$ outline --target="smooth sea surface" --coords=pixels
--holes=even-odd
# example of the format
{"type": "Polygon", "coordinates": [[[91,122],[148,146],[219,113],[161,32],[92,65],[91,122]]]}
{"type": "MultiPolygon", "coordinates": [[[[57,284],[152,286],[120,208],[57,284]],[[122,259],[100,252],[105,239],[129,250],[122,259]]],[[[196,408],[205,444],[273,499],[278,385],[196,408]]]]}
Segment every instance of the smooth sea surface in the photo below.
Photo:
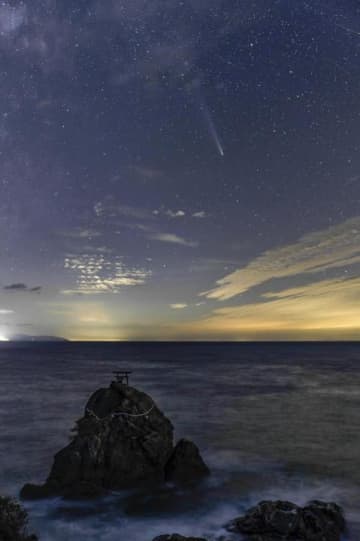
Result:
{"type": "Polygon", "coordinates": [[[149,494],[130,492],[117,493],[97,502],[65,502],[55,499],[25,504],[31,516],[31,529],[37,533],[42,541],[120,541],[151,541],[156,535],[175,532],[212,539],[222,534],[224,524],[261,499],[287,499],[299,504],[315,499],[333,500],[343,506],[349,526],[348,540],[359,541],[360,534],[360,343],[99,343],[7,344],[0,344],[0,494],[17,496],[24,482],[44,482],[52,463],[53,455],[69,442],[70,431],[81,414],[88,398],[97,388],[109,385],[114,369],[128,367],[133,371],[130,384],[150,394],[175,426],[175,438],[189,437],[197,443],[212,472],[210,479],[193,492],[156,490],[149,494]]]}

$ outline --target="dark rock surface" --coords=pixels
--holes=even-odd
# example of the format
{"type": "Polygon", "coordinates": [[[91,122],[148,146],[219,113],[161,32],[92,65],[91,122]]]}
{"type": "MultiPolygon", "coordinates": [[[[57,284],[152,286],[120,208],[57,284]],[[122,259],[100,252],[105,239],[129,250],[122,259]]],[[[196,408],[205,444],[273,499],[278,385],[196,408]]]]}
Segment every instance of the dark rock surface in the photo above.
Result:
{"type": "Polygon", "coordinates": [[[263,501],[248,511],[244,516],[237,518],[227,525],[227,529],[232,532],[243,534],[247,539],[255,541],[333,541],[340,541],[341,535],[345,529],[345,523],[342,509],[335,504],[317,501],[312,501],[304,507],[300,507],[292,503],[284,501],[263,501]]]}
{"type": "Polygon", "coordinates": [[[37,541],[37,537],[34,535],[29,535],[27,531],[28,516],[26,512],[23,508],[17,501],[10,498],[0,497],[0,541],[37,541]]]}
{"type": "Polygon", "coordinates": [[[70,444],[55,455],[54,462],[46,483],[42,486],[26,484],[21,491],[21,497],[25,499],[35,499],[58,495],[68,498],[81,499],[101,496],[106,491],[165,482],[167,473],[183,479],[193,475],[199,477],[200,470],[208,470],[201,458],[195,445],[188,442],[173,446],[173,426],[148,395],[132,387],[114,381],[109,388],[100,389],[91,396],[85,408],[85,414],[76,424],[76,432],[70,444]]]}
{"type": "Polygon", "coordinates": [[[204,462],[200,454],[198,447],[191,441],[182,438],[175,447],[165,467],[165,472],[166,480],[181,484],[186,484],[194,482],[209,475],[210,471],[204,462]]]}
{"type": "Polygon", "coordinates": [[[206,541],[205,539],[201,538],[189,537],[185,537],[181,535],[174,533],[176,534],[165,535],[161,535],[153,539],[153,541],[206,541]]]}

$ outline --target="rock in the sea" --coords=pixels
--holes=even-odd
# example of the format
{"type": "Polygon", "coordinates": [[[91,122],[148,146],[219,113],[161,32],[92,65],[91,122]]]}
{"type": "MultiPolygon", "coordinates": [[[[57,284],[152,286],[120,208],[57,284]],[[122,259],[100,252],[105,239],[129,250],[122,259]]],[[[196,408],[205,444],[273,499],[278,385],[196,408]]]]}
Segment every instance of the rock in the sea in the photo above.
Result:
{"type": "Polygon", "coordinates": [[[27,513],[17,501],[13,499],[5,497],[0,497],[0,541],[37,541],[38,538],[34,535],[30,535],[27,530],[28,517],[27,513]]]}
{"type": "Polygon", "coordinates": [[[198,447],[191,441],[182,438],[175,447],[166,465],[165,472],[166,480],[181,484],[187,484],[195,482],[205,477],[211,473],[201,457],[198,447]]]}
{"type": "Polygon", "coordinates": [[[176,534],[162,535],[161,535],[153,539],[153,541],[206,541],[204,538],[186,537],[183,536],[175,533],[176,534]]]}
{"type": "Polygon", "coordinates": [[[345,531],[346,526],[343,511],[337,504],[331,502],[313,501],[302,509],[302,522],[300,530],[306,534],[306,541],[316,541],[323,538],[327,541],[337,541],[341,538],[341,534],[345,531]]]}
{"type": "MultiPolygon", "coordinates": [[[[54,462],[46,483],[41,486],[26,484],[21,491],[21,497],[35,499],[58,495],[68,498],[80,499],[100,496],[105,491],[165,482],[169,459],[174,456],[173,433],[173,426],[148,395],[130,386],[117,382],[112,382],[109,388],[100,389],[91,396],[85,408],[85,414],[76,424],[76,432],[70,444],[55,455],[54,462]]],[[[189,476],[195,473],[190,460],[189,476]]]]}
{"type": "Polygon", "coordinates": [[[251,509],[243,516],[235,519],[226,526],[229,531],[245,535],[247,539],[255,541],[275,541],[279,540],[288,541],[340,541],[341,535],[345,529],[345,523],[342,510],[337,504],[317,501],[313,501],[304,507],[300,507],[290,502],[284,501],[263,501],[251,509]]]}
{"type": "Polygon", "coordinates": [[[259,535],[266,535],[271,533],[281,535],[285,535],[289,536],[295,533],[298,527],[300,518],[300,508],[294,504],[284,501],[264,501],[247,511],[246,516],[238,517],[227,525],[228,530],[234,532],[239,532],[244,534],[259,535]]]}
{"type": "Polygon", "coordinates": [[[22,488],[20,492],[21,498],[25,500],[35,500],[47,498],[54,496],[56,492],[53,487],[52,487],[46,483],[43,485],[37,485],[30,483],[26,483],[22,488]]]}

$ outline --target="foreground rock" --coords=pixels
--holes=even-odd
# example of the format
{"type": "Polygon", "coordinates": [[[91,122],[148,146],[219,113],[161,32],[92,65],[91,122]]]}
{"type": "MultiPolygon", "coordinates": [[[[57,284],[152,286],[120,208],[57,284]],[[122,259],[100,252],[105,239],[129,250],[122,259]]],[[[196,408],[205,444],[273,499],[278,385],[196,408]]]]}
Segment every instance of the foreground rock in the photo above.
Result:
{"type": "Polygon", "coordinates": [[[248,511],[245,516],[237,518],[226,526],[229,531],[245,535],[247,539],[255,541],[275,541],[279,540],[286,541],[340,541],[341,536],[345,529],[345,523],[342,510],[337,504],[317,501],[313,501],[302,508],[292,503],[284,501],[263,501],[248,511]]]}
{"type": "Polygon", "coordinates": [[[37,541],[37,537],[34,535],[29,535],[27,531],[28,516],[26,512],[23,508],[17,501],[10,498],[0,497],[0,541],[37,541]]]}
{"type": "Polygon", "coordinates": [[[189,537],[185,537],[179,534],[174,533],[176,534],[166,535],[161,535],[153,539],[153,541],[206,541],[205,539],[201,538],[189,537]]]}
{"type": "Polygon", "coordinates": [[[148,395],[122,383],[112,382],[109,388],[100,389],[91,396],[85,408],[85,414],[76,424],[76,432],[70,444],[55,455],[54,462],[46,483],[40,486],[28,484],[23,487],[20,495],[26,499],[44,498],[55,495],[77,499],[98,497],[108,490],[131,488],[148,484],[161,483],[167,480],[176,481],[190,481],[204,477],[210,472],[201,458],[197,448],[193,443],[182,439],[174,449],[173,440],[173,426],[148,395]]]}
{"type": "Polygon", "coordinates": [[[177,444],[165,467],[165,472],[166,480],[181,484],[185,484],[192,483],[210,474],[210,472],[203,460],[196,445],[192,442],[183,438],[177,444]]]}

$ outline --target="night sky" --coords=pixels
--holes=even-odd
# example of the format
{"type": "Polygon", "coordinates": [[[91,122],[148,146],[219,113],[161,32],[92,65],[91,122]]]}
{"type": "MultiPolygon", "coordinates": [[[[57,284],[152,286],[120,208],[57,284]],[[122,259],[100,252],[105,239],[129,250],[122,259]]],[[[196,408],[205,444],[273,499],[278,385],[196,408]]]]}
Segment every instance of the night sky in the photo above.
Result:
{"type": "Polygon", "coordinates": [[[28,0],[0,2],[0,286],[0,339],[20,335],[54,335],[83,340],[152,339],[360,339],[360,7],[358,1],[300,0],[28,0]]]}

